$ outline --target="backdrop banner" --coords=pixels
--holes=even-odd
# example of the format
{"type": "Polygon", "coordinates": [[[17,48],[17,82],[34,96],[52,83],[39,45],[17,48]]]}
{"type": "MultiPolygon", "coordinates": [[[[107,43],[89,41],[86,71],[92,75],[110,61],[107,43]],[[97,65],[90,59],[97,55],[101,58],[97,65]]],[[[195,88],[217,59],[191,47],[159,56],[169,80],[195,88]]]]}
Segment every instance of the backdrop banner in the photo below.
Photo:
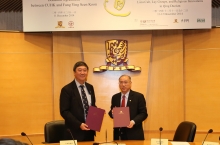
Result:
{"type": "Polygon", "coordinates": [[[211,29],[211,0],[36,0],[23,0],[23,27],[24,32],[39,31],[82,31],[105,30],[146,30],[169,29],[211,29]]]}

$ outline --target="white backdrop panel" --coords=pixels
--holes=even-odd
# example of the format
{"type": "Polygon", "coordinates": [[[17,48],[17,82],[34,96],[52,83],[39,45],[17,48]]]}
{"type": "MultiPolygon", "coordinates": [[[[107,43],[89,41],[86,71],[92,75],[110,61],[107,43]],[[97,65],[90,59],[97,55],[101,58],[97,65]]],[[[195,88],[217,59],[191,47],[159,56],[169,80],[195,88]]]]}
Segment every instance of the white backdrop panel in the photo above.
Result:
{"type": "Polygon", "coordinates": [[[139,30],[172,29],[207,29],[211,28],[211,0],[23,0],[23,29],[25,32],[34,31],[82,31],[105,30],[139,30]]]}

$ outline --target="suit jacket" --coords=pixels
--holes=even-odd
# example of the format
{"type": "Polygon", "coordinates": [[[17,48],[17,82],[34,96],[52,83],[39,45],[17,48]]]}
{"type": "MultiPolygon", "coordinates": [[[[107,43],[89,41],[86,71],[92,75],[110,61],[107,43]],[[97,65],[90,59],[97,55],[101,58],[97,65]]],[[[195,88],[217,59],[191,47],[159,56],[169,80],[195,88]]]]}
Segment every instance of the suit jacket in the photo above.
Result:
{"type": "MultiPolygon", "coordinates": [[[[83,105],[80,94],[76,85],[75,79],[74,81],[73,81],[65,86],[61,89],[60,100],[60,113],[62,117],[63,117],[65,121],[65,125],[67,129],[70,129],[72,134],[74,138],[75,139],[79,141],[87,141],[94,140],[95,131],[89,130],[91,131],[84,131],[80,129],[80,127],[81,123],[85,123],[84,110],[83,105]]],[[[87,89],[91,96],[91,106],[96,106],[95,103],[95,96],[94,89],[92,85],[88,83],[85,83],[85,85],[87,89]]],[[[68,132],[65,133],[66,139],[72,139],[70,133],[68,132]]]]}
{"type": "MultiPolygon", "coordinates": [[[[130,91],[127,102],[127,107],[129,107],[130,115],[130,120],[134,120],[135,124],[133,127],[134,128],[129,128],[125,127],[121,128],[120,129],[126,136],[127,139],[130,140],[144,140],[144,133],[142,125],[142,122],[146,119],[148,115],[147,113],[146,102],[143,94],[130,90],[130,91]]],[[[116,107],[120,107],[121,103],[121,93],[116,93],[118,94],[113,95],[111,102],[111,109],[108,114],[109,114],[110,117],[113,118],[112,111],[113,108],[116,107]]],[[[119,128],[114,128],[114,140],[119,140],[119,128]]]]}

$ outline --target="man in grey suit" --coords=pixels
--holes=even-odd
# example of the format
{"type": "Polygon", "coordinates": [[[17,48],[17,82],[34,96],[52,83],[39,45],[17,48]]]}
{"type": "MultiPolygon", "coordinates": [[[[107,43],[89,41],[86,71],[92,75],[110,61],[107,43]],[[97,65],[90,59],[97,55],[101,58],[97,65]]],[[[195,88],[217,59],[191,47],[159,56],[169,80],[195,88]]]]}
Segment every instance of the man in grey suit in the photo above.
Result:
{"type": "Polygon", "coordinates": [[[88,111],[88,107],[91,106],[96,106],[95,103],[96,101],[95,96],[94,89],[92,85],[86,82],[88,74],[89,69],[86,63],[82,61],[79,61],[74,65],[73,70],[75,78],[73,81],[62,88],[60,96],[60,113],[63,118],[64,118],[65,122],[66,130],[64,136],[66,140],[72,140],[71,133],[73,137],[73,138],[77,140],[78,141],[94,141],[95,131],[89,129],[87,125],[85,122],[88,111]]]}
{"type": "Polygon", "coordinates": [[[113,96],[111,102],[111,109],[108,114],[112,119],[114,115],[112,114],[115,113],[111,110],[115,107],[121,107],[122,102],[124,102],[123,99],[124,96],[125,100],[125,104],[123,104],[127,107],[129,107],[130,115],[130,124],[126,127],[118,128],[114,128],[114,140],[120,140],[118,139],[125,140],[144,140],[144,133],[142,125],[142,122],[148,117],[146,105],[146,102],[143,94],[131,90],[131,86],[132,82],[131,81],[131,77],[127,75],[122,75],[119,79],[119,87],[121,91],[121,92],[114,95],[113,96]]]}

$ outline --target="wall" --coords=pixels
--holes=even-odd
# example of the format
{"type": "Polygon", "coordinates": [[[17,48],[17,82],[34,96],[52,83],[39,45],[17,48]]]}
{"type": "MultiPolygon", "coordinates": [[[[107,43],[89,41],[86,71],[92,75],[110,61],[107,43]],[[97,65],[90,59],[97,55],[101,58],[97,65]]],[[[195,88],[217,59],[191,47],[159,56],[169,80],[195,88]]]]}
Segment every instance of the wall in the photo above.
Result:
{"type": "Polygon", "coordinates": [[[0,136],[10,135],[15,136],[19,135],[23,131],[29,134],[43,134],[43,125],[48,121],[52,120],[54,112],[53,97],[52,56],[52,37],[51,33],[13,33],[1,32],[0,35],[0,92],[0,112],[1,116],[0,123],[0,136]]]}
{"type": "MultiPolygon", "coordinates": [[[[44,140],[43,135],[43,128],[45,123],[52,120],[62,119],[59,113],[59,94],[62,87],[74,79],[72,69],[75,62],[79,60],[83,60],[88,63],[90,68],[88,82],[94,85],[97,101],[97,106],[104,109],[109,112],[111,96],[119,91],[118,86],[118,77],[123,74],[129,74],[132,78],[132,89],[143,93],[146,98],[149,116],[144,123],[145,138],[159,137],[159,127],[163,127],[162,137],[172,139],[174,131],[179,123],[184,120],[192,121],[197,124],[197,132],[195,141],[203,141],[207,131],[211,128],[215,131],[208,136],[207,140],[214,141],[218,141],[218,136],[220,132],[218,123],[220,119],[217,114],[220,110],[217,102],[219,101],[218,90],[220,74],[218,53],[220,46],[218,39],[220,34],[218,29],[213,29],[209,30],[169,30],[147,31],[110,31],[88,32],[65,32],[43,33],[9,33],[1,32],[0,37],[1,41],[0,46],[0,108],[2,119],[0,121],[0,136],[7,136],[27,142],[29,142],[18,134],[23,131],[30,135],[34,143],[39,143],[44,140]],[[106,60],[105,41],[112,39],[123,39],[128,40],[128,64],[142,67],[142,72],[120,71],[108,71],[101,73],[94,73],[92,68],[106,65],[106,60]]],[[[112,121],[106,113],[101,132],[97,134],[96,140],[100,141],[104,139],[103,134],[107,128],[110,140],[112,137],[112,121]]]]}

